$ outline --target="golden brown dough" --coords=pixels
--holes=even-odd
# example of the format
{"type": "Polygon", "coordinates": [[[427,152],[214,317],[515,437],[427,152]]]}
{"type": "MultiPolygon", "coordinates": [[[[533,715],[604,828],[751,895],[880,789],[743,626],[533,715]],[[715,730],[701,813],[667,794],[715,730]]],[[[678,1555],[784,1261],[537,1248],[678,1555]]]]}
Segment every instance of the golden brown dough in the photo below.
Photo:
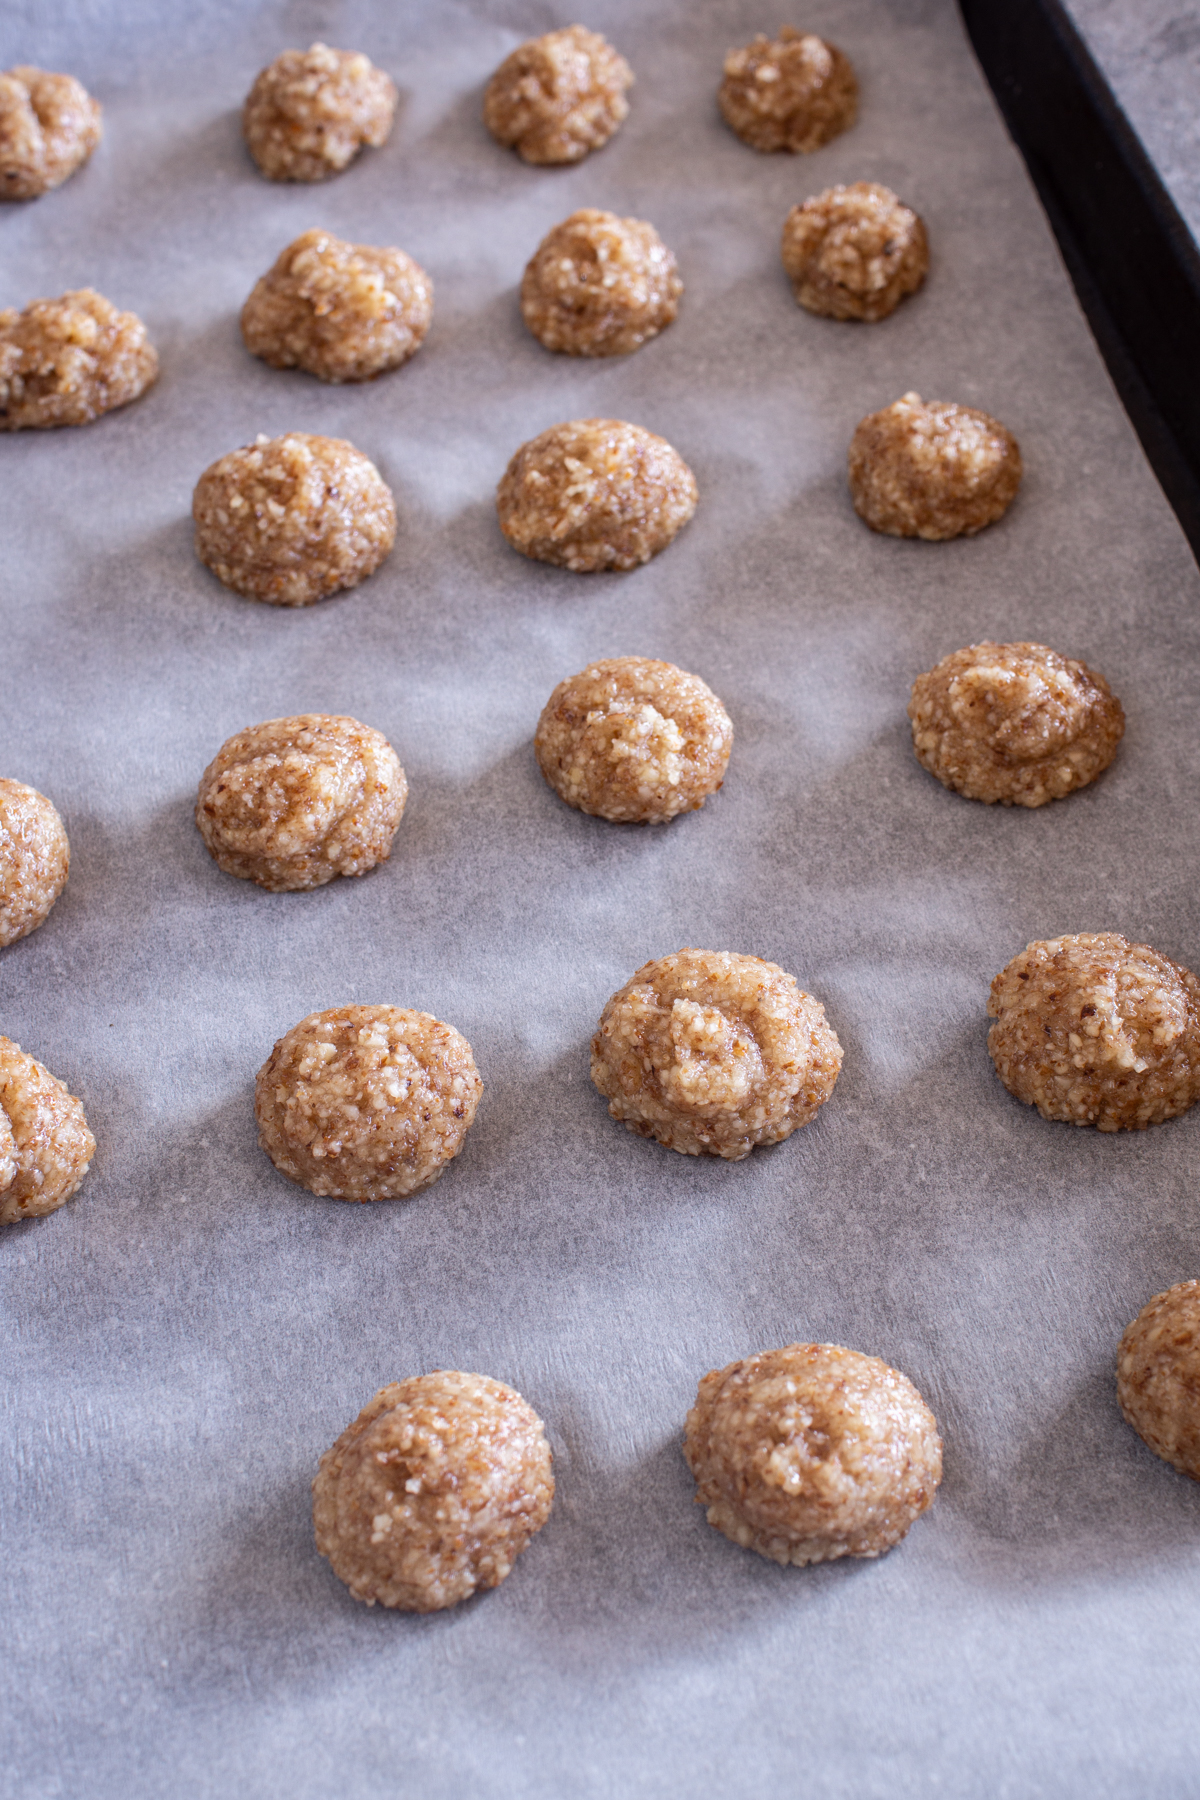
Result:
{"type": "Polygon", "coordinates": [[[351,244],[315,228],[291,242],[253,289],[241,312],[241,328],[247,349],[276,369],[298,367],[329,383],[365,381],[405,363],[422,344],[433,315],[433,285],[424,270],[402,250],[351,244]]]}
{"type": "Polygon", "coordinates": [[[872,529],[888,535],[936,540],[975,534],[1001,517],[1015,497],[1023,473],[1018,444],[1007,428],[982,411],[948,402],[924,402],[912,391],[887,408],[863,419],[854,433],[848,456],[850,489],[855,509],[872,529]]]}
{"type": "Polygon", "coordinates": [[[60,186],[89,158],[102,136],[101,107],[74,77],[20,64],[0,74],[0,201],[33,199],[60,186]]]}
{"type": "Polygon", "coordinates": [[[862,182],[831,188],[791,209],[783,227],[781,255],[798,303],[812,313],[840,320],[878,321],[890,315],[903,299],[922,285],[930,264],[924,222],[889,189],[876,183],[862,182]]]}
{"type": "Polygon", "coordinates": [[[1182,1281],[1151,1299],[1127,1328],[1120,1341],[1117,1362],[1117,1395],[1122,1414],[1153,1452],[1183,1474],[1200,1481],[1200,1280],[1182,1281]]]}
{"type": "Polygon", "coordinates": [[[593,209],[580,209],[546,235],[525,271],[521,289],[521,313],[530,332],[550,351],[593,357],[629,354],[663,330],[676,316],[683,285],[677,273],[675,259],[650,223],[593,209]]]}
{"type": "Polygon", "coordinates": [[[75,1193],[86,1175],[96,1147],[81,1105],[47,1069],[6,1037],[0,1037],[0,1226],[51,1213],[75,1193]]]}
{"type": "Polygon", "coordinates": [[[62,819],[51,801],[34,789],[16,781],[0,778],[0,949],[17,941],[42,925],[65,887],[69,869],[69,845],[62,819]]]}
{"type": "Polygon", "coordinates": [[[381,147],[390,133],[398,97],[393,81],[360,53],[331,49],[318,41],[306,51],[286,50],[258,74],[244,105],[243,124],[247,147],[262,173],[275,181],[317,182],[342,172],[366,146],[381,147]]]}
{"type": "Polygon", "coordinates": [[[759,152],[812,152],[855,123],[858,95],[857,81],[850,61],[837,47],[815,35],[784,24],[774,42],[761,33],[743,47],[729,52],[724,61],[724,78],[718,92],[718,105],[727,123],[742,141],[759,152]]]}
{"type": "Polygon", "coordinates": [[[158,359],[141,320],[134,313],[121,311],[93,289],[71,290],[56,299],[38,299],[21,311],[14,308],[0,311],[0,431],[82,425],[137,398],[157,379],[158,359]]]}
{"type": "Polygon", "coordinates": [[[635,80],[628,64],[599,34],[577,24],[524,42],[505,59],[491,78],[485,94],[483,116],[487,130],[505,147],[513,147],[526,162],[537,165],[575,163],[607,142],[629,113],[625,93],[635,80]]]}

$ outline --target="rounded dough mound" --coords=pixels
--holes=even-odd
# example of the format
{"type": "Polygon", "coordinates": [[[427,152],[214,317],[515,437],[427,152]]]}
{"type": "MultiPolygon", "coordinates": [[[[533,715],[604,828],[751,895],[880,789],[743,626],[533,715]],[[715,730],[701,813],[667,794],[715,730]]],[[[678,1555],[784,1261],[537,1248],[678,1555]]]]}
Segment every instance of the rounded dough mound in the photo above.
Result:
{"type": "Polygon", "coordinates": [[[1175,1285],[1151,1299],[1124,1332],[1119,1345],[1117,1363],[1117,1397],[1123,1416],[1156,1455],[1184,1474],[1200,1481],[1200,1281],[1190,1280],[1175,1285]]]}
{"type": "Polygon", "coordinates": [[[985,641],[952,653],[915,680],[908,710],[917,760],[946,787],[974,800],[1035,808],[1090,783],[1112,762],[1124,730],[1124,712],[1103,677],[1081,662],[1065,658],[1043,645],[1027,642],[1000,644],[985,641]]]}
{"type": "Polygon", "coordinates": [[[87,1173],[96,1146],[81,1105],[51,1073],[10,1039],[0,1036],[0,1226],[51,1213],[75,1193],[87,1173]]]}
{"type": "Polygon", "coordinates": [[[699,493],[691,469],[665,440],[640,427],[616,420],[586,419],[555,425],[520,447],[511,460],[497,489],[497,510],[501,529],[512,546],[530,558],[581,572],[634,569],[665,548],[694,513],[699,493]]]}
{"type": "Polygon", "coordinates": [[[812,1119],[834,1089],[843,1053],[821,1005],[778,966],[753,956],[689,949],[647,963],[607,1002],[591,1047],[591,1079],[609,1103],[609,1113],[632,1131],[685,1154],[707,1154],[740,1161],[757,1145],[779,1142],[812,1119]]]}
{"type": "Polygon", "coordinates": [[[277,605],[304,606],[361,582],[378,567],[393,547],[397,519],[392,495],[373,463],[346,440],[295,432],[271,440],[261,434],[254,443],[219,458],[200,477],[193,496],[196,554],[224,584],[244,596],[277,605]]]}
{"type": "Polygon", "coordinates": [[[16,781],[0,777],[0,949],[15,942],[42,925],[67,883],[70,853],[68,839],[62,819],[51,801],[34,789],[16,781]]]}
{"type": "Polygon", "coordinates": [[[930,263],[924,222],[889,189],[877,183],[860,182],[847,186],[835,186],[793,208],[784,223],[781,247],[782,261],[799,304],[815,314],[841,320],[878,321],[890,315],[904,298],[923,284],[930,263]]]}
{"type": "Polygon", "coordinates": [[[425,271],[401,250],[351,244],[315,228],[295,239],[254,287],[241,312],[241,328],[247,349],[276,369],[298,367],[329,383],[365,381],[405,363],[421,345],[432,319],[433,285],[425,271]]]}
{"type": "Polygon", "coordinates": [[[857,79],[850,61],[835,45],[785,24],[774,41],[759,33],[748,45],[727,53],[717,103],[726,122],[743,142],[759,152],[811,152],[821,147],[855,123],[858,97],[857,79]]]}
{"type": "Polygon", "coordinates": [[[733,726],[722,704],[702,680],[662,661],[624,656],[595,663],[556,686],[539,719],[534,742],[538,763],[547,782],[569,806],[614,822],[665,823],[683,812],[698,809],[722,784],[732,745],[733,726]]]}
{"type": "Polygon", "coordinates": [[[62,185],[90,156],[102,138],[101,108],[76,78],[30,66],[17,66],[0,74],[0,200],[30,200],[62,185]]]}
{"type": "Polygon", "coordinates": [[[935,1418],[910,1380],[878,1359],[831,1344],[795,1344],[740,1360],[703,1378],[686,1426],[685,1455],[710,1524],[734,1542],[780,1564],[808,1565],[850,1556],[875,1558],[895,1545],[933,1501],[942,1474],[942,1449],[935,1418]]]}
{"type": "Polygon", "coordinates": [[[236,734],[225,743],[201,779],[195,813],[196,824],[214,860],[224,872],[253,881],[271,891],[310,890],[340,876],[360,876],[387,858],[407,800],[407,778],[395,752],[382,734],[348,717],[311,713],[269,721],[236,734]]]}
{"type": "Polygon", "coordinates": [[[158,356],[147,338],[145,325],[134,313],[121,311],[93,289],[73,290],[55,299],[37,299],[22,311],[13,308],[0,311],[0,431],[82,425],[138,398],[158,377],[158,356]]]}
{"type": "Polygon", "coordinates": [[[601,35],[576,24],[527,41],[516,48],[494,73],[485,92],[483,116],[487,129],[502,146],[514,148],[524,161],[535,165],[575,163],[607,142],[629,113],[625,92],[635,81],[628,63],[601,35]]]}
{"type": "Polygon", "coordinates": [[[243,126],[248,149],[264,176],[277,181],[317,182],[343,171],[365,146],[381,147],[390,133],[398,97],[393,81],[360,53],[335,50],[317,42],[308,51],[286,50],[257,76],[244,105],[243,126]]]}
{"type": "Polygon", "coordinates": [[[405,1198],[432,1184],[462,1148],[483,1090],[469,1044],[455,1029],[426,1014],[385,1005],[348,1005],[308,1015],[279,1040],[257,1076],[255,1106],[260,1144],[281,1172],[317,1195],[362,1202],[405,1198]]]}
{"type": "Polygon", "coordinates": [[[549,1515],[554,1494],[551,1454],[540,1418],[519,1394],[499,1381],[475,1374],[441,1370],[384,1386],[322,1457],[312,1486],[316,1547],[359,1601],[424,1614],[446,1608],[500,1583],[549,1515]]]}
{"type": "Polygon", "coordinates": [[[1017,441],[1003,425],[982,411],[946,402],[924,402],[912,391],[887,408],[865,418],[856,429],[849,450],[849,480],[854,509],[873,530],[889,535],[938,541],[976,533],[1002,516],[1015,497],[1023,472],[1017,441]]]}
{"type": "Polygon", "coordinates": [[[1081,1125],[1095,1124],[1101,1131],[1141,1129],[1183,1113],[1200,1097],[1200,984],[1194,975],[1151,949],[1114,933],[1076,935],[1031,943],[998,974],[991,985],[988,1012],[996,1021],[988,1034],[988,1048],[1001,1081],[1017,1099],[1037,1107],[1043,1118],[1081,1125]]]}
{"type": "Polygon", "coordinates": [[[521,310],[527,327],[547,350],[594,357],[630,354],[675,320],[683,285],[677,273],[675,258],[649,223],[590,208],[573,213],[546,236],[525,271],[521,289],[521,310]]]}

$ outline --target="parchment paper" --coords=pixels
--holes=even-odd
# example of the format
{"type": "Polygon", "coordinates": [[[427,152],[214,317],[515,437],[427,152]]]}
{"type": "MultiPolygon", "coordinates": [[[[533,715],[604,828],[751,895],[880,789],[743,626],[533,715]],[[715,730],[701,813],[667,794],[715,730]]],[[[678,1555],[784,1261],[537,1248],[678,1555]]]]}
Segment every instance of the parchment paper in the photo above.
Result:
{"type": "Polygon", "coordinates": [[[147,319],[164,372],[146,400],[87,429],[3,440],[3,771],[53,796],[72,836],[72,880],[45,928],[0,956],[0,1025],[83,1096],[100,1148],[81,1194],[53,1217],[4,1232],[3,1697],[9,1796],[684,1796],[1191,1795],[1200,1643],[1200,1492],[1149,1453],[1116,1412],[1112,1365],[1119,1332],[1153,1292],[1199,1271],[1198,1116],[1120,1138],[1043,1122],[1001,1089],[984,1050],[989,979],[1030,938],[1109,927],[1200,966],[1195,812],[1200,579],[1097,356],[1018,156],[1006,137],[949,0],[810,0],[794,17],[844,46],[863,78],[862,123],[812,158],[758,157],[722,127],[712,101],[724,50],[779,20],[746,0],[588,6],[638,72],[627,127],[580,168],[535,172],[490,142],[478,120],[482,83],[519,39],[573,18],[548,3],[25,3],[6,8],[2,59],[74,70],[105,103],[108,134],[91,167],[57,194],[0,215],[0,304],[90,283],[147,319]],[[944,1428],[947,1474],[935,1509],[883,1561],[781,1571],[707,1528],[679,1452],[683,1418],[705,1369],[799,1337],[878,1353],[916,1381],[944,1428]],[[560,1487],[552,1518],[501,1590],[426,1621],[356,1605],[312,1549],[308,1487],[319,1454],[383,1381],[439,1365],[488,1372],[517,1386],[548,1421],[560,1487]],[[690,944],[773,958],[824,1001],[846,1052],[837,1092],[811,1127],[736,1166],[679,1157],[613,1124],[587,1080],[587,1043],[605,998],[645,959],[690,944]],[[417,1006],[454,1023],[473,1044],[487,1090],[464,1155],[425,1197],[371,1208],[315,1200],[277,1174],[255,1144],[251,1082],[276,1037],[308,1011],[352,999],[417,1006]],[[271,896],[217,872],[190,822],[198,775],[230,732],[306,708],[350,713],[387,733],[407,767],[413,797],[387,867],[308,895],[271,896]],[[1042,639],[1106,673],[1130,718],[1116,766],[1090,790],[1035,813],[982,808],[943,791],[913,760],[904,708],[914,674],[980,636],[1042,639]],[[199,471],[231,446],[293,427],[347,436],[375,459],[396,493],[402,527],[391,561],[362,589],[296,614],[236,598],[192,559],[189,502],[199,471]],[[709,680],[733,714],[737,742],[723,793],[668,829],[614,828],[561,806],[533,764],[531,730],[553,683],[598,655],[662,655],[709,680]],[[491,495],[512,450],[556,420],[623,416],[666,435],[697,472],[701,509],[670,551],[636,574],[582,577],[528,563],[503,543],[491,495]],[[437,284],[434,329],[409,368],[361,389],[270,371],[241,349],[237,308],[286,241],[312,224],[415,254],[437,284]],[[1009,517],[977,539],[933,546],[874,537],[849,508],[843,457],[857,419],[908,389],[986,406],[1020,438],[1029,473],[1009,517]],[[633,358],[595,364],[548,356],[522,329],[514,289],[542,233],[580,204],[650,217],[678,255],[687,290],[678,324],[633,358]],[[367,51],[404,91],[393,140],[321,189],[270,186],[244,155],[236,110],[255,72],[283,47],[317,38],[367,51]],[[795,307],[776,249],[787,207],[833,181],[883,179],[925,215],[934,251],[928,288],[879,327],[817,321],[795,307]]]}

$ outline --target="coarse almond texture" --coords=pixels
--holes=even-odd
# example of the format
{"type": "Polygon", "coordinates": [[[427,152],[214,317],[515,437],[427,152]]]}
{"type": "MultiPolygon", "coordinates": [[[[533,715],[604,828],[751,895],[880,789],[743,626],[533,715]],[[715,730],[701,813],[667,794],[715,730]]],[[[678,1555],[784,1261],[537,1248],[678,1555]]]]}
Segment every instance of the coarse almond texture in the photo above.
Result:
{"type": "Polygon", "coordinates": [[[63,184],[90,156],[102,137],[102,109],[75,77],[21,64],[0,74],[0,201],[33,199],[63,184]]]}
{"type": "Polygon", "coordinates": [[[240,314],[243,337],[248,350],[275,368],[299,367],[330,383],[365,381],[402,364],[420,347],[432,318],[434,286],[422,268],[401,250],[351,244],[315,228],[291,242],[253,289],[240,314]]]}
{"type": "Polygon", "coordinates": [[[407,800],[407,779],[394,750],[382,734],[350,717],[309,714],[268,721],[229,738],[201,778],[195,813],[197,827],[218,866],[227,873],[252,880],[270,891],[310,890],[340,876],[360,876],[387,858],[407,800]]]}
{"type": "Polygon", "coordinates": [[[0,1226],[53,1212],[76,1192],[87,1172],[96,1147],[81,1105],[49,1071],[8,1038],[0,1036],[0,1226]]]}
{"type": "Polygon", "coordinates": [[[555,688],[539,719],[534,742],[538,764],[548,783],[568,805],[614,822],[664,823],[683,812],[698,809],[722,784],[732,745],[733,726],[722,704],[702,680],[664,662],[633,656],[595,662],[555,688]]]}
{"type": "Polygon", "coordinates": [[[244,105],[243,126],[248,149],[263,174],[276,181],[316,182],[342,172],[365,146],[381,147],[390,133],[398,97],[393,81],[360,53],[331,49],[318,41],[306,51],[286,50],[257,76],[244,105]]]}
{"type": "Polygon", "coordinates": [[[924,222],[889,189],[877,183],[860,182],[829,189],[790,210],[782,231],[781,255],[798,303],[812,313],[840,320],[878,321],[890,315],[904,298],[922,285],[930,264],[924,222]]]}
{"type": "Polygon", "coordinates": [[[540,1418],[516,1391],[489,1377],[456,1371],[440,1370],[384,1386],[322,1457],[312,1486],[316,1546],[357,1600],[410,1612],[430,1614],[500,1584],[549,1514],[554,1494],[551,1454],[540,1418]]]}
{"type": "Polygon", "coordinates": [[[280,1171],[317,1195],[362,1202],[408,1197],[435,1181],[462,1148],[483,1088],[468,1043],[456,1030],[429,1015],[386,1005],[350,1005],[308,1015],[279,1040],[257,1076],[255,1106],[260,1144],[280,1171]]]}
{"type": "Polygon", "coordinates": [[[52,802],[33,788],[11,779],[0,778],[0,949],[15,942],[43,924],[66,884],[69,868],[69,844],[63,822],[52,802]]]}
{"type": "Polygon", "coordinates": [[[808,1565],[848,1556],[874,1558],[893,1547],[933,1502],[942,1474],[942,1449],[935,1418],[910,1380],[880,1360],[833,1344],[795,1344],[749,1357],[704,1375],[687,1419],[684,1452],[709,1523],[734,1542],[780,1564],[808,1565]]]}
{"type": "Polygon", "coordinates": [[[547,350],[594,357],[630,354],[674,321],[683,289],[674,258],[650,223],[590,208],[577,211],[550,231],[527,266],[521,286],[521,312],[528,328],[547,350]]]}
{"type": "Polygon", "coordinates": [[[193,497],[196,554],[225,585],[244,596],[277,605],[304,606],[361,582],[385,559],[394,544],[396,517],[393,496],[372,462],[346,440],[296,432],[273,439],[260,435],[253,444],[228,453],[204,471],[193,497]]]}
{"type": "Polygon", "coordinates": [[[1200,983],[1192,973],[1149,948],[1114,933],[1073,935],[1029,944],[992,982],[987,1013],[997,1021],[988,1032],[988,1048],[1001,1081],[1016,1098],[1037,1108],[1044,1118],[1112,1131],[1143,1128],[1186,1112],[1200,1096],[1200,983]]]}
{"type": "Polygon", "coordinates": [[[842,1062],[842,1050],[820,1004],[777,965],[752,956],[688,949],[647,963],[607,1002],[591,1047],[591,1079],[609,1103],[609,1113],[632,1131],[683,1153],[742,1159],[757,1145],[779,1142],[810,1121],[831,1094],[842,1062]]]}
{"type": "Polygon", "coordinates": [[[1151,1299],[1127,1328],[1120,1341],[1117,1360],[1117,1397],[1123,1416],[1156,1455],[1184,1474],[1200,1481],[1200,1280],[1182,1281],[1151,1299]]]}
{"type": "Polygon", "coordinates": [[[1090,783],[1112,762],[1125,727],[1124,711],[1103,677],[1080,661],[1064,658],[1046,646],[1028,642],[1001,644],[985,641],[954,652],[915,680],[908,709],[915,753],[924,767],[948,788],[974,800],[1036,808],[1090,783]]]}
{"type": "Polygon", "coordinates": [[[495,71],[486,89],[483,112],[485,126],[502,146],[514,148],[526,162],[538,165],[575,163],[607,142],[629,113],[625,93],[635,80],[627,62],[601,35],[577,24],[521,43],[495,71]]]}
{"type": "Polygon", "coordinates": [[[744,47],[730,51],[725,58],[724,77],[718,92],[718,104],[725,121],[742,141],[759,152],[812,152],[855,123],[858,98],[857,80],[851,62],[835,45],[785,24],[774,42],[761,33],[744,47]]]}
{"type": "Polygon", "coordinates": [[[512,546],[531,558],[580,572],[634,569],[666,547],[695,511],[699,492],[691,470],[667,441],[640,427],[611,419],[584,419],[553,426],[520,447],[511,460],[497,489],[497,510],[501,529],[512,546]]]}
{"type": "Polygon", "coordinates": [[[948,402],[925,402],[913,391],[890,406],[863,419],[852,436],[848,459],[850,489],[855,510],[872,529],[888,535],[936,540],[975,534],[1001,517],[1015,497],[1023,472],[1018,444],[1007,428],[982,411],[948,402]]]}
{"type": "Polygon", "coordinates": [[[71,290],[56,299],[36,299],[22,311],[12,308],[0,311],[0,431],[82,425],[139,397],[158,377],[158,358],[141,320],[132,312],[120,311],[94,289],[71,290]]]}

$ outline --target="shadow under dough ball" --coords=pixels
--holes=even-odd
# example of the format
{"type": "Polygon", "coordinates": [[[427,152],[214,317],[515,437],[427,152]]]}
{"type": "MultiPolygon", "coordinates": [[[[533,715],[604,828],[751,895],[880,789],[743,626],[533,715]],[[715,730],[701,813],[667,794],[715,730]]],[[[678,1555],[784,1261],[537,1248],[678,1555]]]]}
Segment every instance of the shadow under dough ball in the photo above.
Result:
{"type": "Polygon", "coordinates": [[[872,529],[883,534],[936,541],[975,534],[1001,517],[1015,498],[1023,469],[1017,442],[1007,428],[980,410],[940,401],[926,402],[911,391],[892,405],[863,419],[854,432],[848,455],[849,484],[855,511],[872,529]]]}
{"type": "Polygon", "coordinates": [[[992,981],[987,1013],[996,1021],[988,1033],[988,1049],[1002,1083],[1018,1099],[1037,1108],[1044,1118],[1110,1131],[1140,1129],[1184,1113],[1200,1098],[1200,983],[1192,973],[1148,947],[1114,933],[1073,935],[1029,944],[992,981]]]}
{"type": "Polygon", "coordinates": [[[393,497],[373,463],[346,440],[296,432],[272,439],[263,436],[215,461],[200,477],[193,496],[196,555],[224,585],[249,598],[284,606],[304,606],[360,583],[376,569],[392,549],[397,524],[393,497]]]}
{"type": "Polygon", "coordinates": [[[851,62],[837,47],[815,35],[784,25],[775,41],[760,33],[750,43],[725,55],[724,78],[718,91],[718,106],[727,124],[743,142],[759,152],[813,152],[855,123],[859,90],[851,62]]]}
{"type": "Polygon", "coordinates": [[[1113,760],[1125,728],[1124,711],[1103,677],[1081,662],[1062,657],[1044,645],[1027,642],[1000,644],[985,641],[952,653],[915,680],[908,709],[915,753],[922,765],[946,787],[972,800],[1035,808],[1091,783],[1113,760]]]}
{"type": "Polygon", "coordinates": [[[242,308],[241,327],[246,349],[277,369],[298,367],[329,383],[362,382],[402,365],[421,347],[433,315],[433,284],[423,269],[401,250],[351,244],[315,228],[292,241],[256,285],[242,308]]]}
{"type": "Polygon", "coordinates": [[[781,256],[798,304],[814,314],[847,321],[877,322],[889,316],[904,298],[921,287],[929,267],[927,236],[922,220],[888,188],[872,182],[833,187],[790,210],[782,231],[781,256]]]}
{"type": "Polygon", "coordinates": [[[0,311],[0,431],[83,425],[138,398],[156,380],[159,360],[140,318],[132,312],[121,311],[93,289],[72,290],[55,299],[35,300],[21,312],[14,308],[0,311]]]}
{"type": "Polygon", "coordinates": [[[0,74],[0,200],[30,200],[60,186],[89,159],[102,137],[102,109],[75,77],[20,64],[0,74]]]}
{"type": "Polygon", "coordinates": [[[0,1037],[0,1226],[44,1215],[57,1209],[76,1192],[87,1173],[97,1145],[85,1119],[83,1106],[48,1070],[7,1037],[0,1037]]]}
{"type": "Polygon", "coordinates": [[[581,209],[553,228],[539,246],[524,273],[520,295],[523,320],[530,331],[547,350],[574,355],[596,357],[630,354],[674,321],[683,289],[673,256],[650,223],[594,209],[581,209]]]}
{"type": "Polygon", "coordinates": [[[757,1145],[777,1143],[811,1120],[833,1091],[843,1052],[820,1004],[778,966],[752,956],[688,949],[647,963],[606,1003],[591,1048],[591,1077],[613,1116],[634,1132],[680,1152],[741,1160],[757,1145]]]}
{"type": "Polygon", "coordinates": [[[415,1613],[440,1611],[501,1583],[550,1513],[554,1492],[551,1454],[540,1418],[518,1392],[487,1376],[439,1369],[383,1387],[322,1457],[313,1485],[313,1516],[317,1548],[357,1600],[415,1613]]]}
{"type": "Polygon", "coordinates": [[[625,119],[629,109],[625,94],[635,80],[627,62],[601,35],[578,24],[550,32],[519,45],[496,70],[486,88],[483,110],[485,127],[502,146],[515,149],[522,160],[535,165],[571,164],[605,144],[625,119]]]}
{"type": "Polygon", "coordinates": [[[1127,1328],[1120,1341],[1117,1360],[1117,1397],[1123,1416],[1153,1452],[1183,1474],[1200,1481],[1200,1281],[1188,1279],[1151,1298],[1127,1328]]]}
{"type": "Polygon", "coordinates": [[[468,1042],[453,1028],[427,1014],[386,1005],[348,1005],[308,1015],[279,1040],[256,1078],[255,1106],[260,1143],[280,1172],[317,1195],[358,1202],[405,1198],[432,1184],[462,1149],[483,1089],[468,1042]]]}
{"type": "Polygon", "coordinates": [[[407,778],[396,754],[382,734],[350,717],[310,714],[269,721],[234,735],[224,744],[201,778],[195,812],[196,824],[211,855],[223,871],[275,892],[315,889],[338,876],[360,876],[387,859],[407,801],[407,778]]]}
{"type": "Polygon", "coordinates": [[[894,1546],[932,1503],[942,1475],[942,1449],[935,1418],[910,1380],[881,1360],[832,1344],[794,1344],[737,1361],[704,1377],[686,1424],[684,1452],[709,1523],[732,1541],[782,1565],[808,1565],[850,1556],[874,1559],[894,1546]]]}
{"type": "Polygon", "coordinates": [[[257,76],[244,104],[243,127],[248,150],[264,176],[277,181],[317,182],[342,172],[366,146],[381,147],[391,131],[398,95],[392,80],[360,53],[331,49],[318,41],[306,51],[286,50],[257,76]]]}
{"type": "Polygon", "coordinates": [[[34,789],[11,779],[0,778],[0,950],[41,927],[67,883],[70,857],[69,844],[63,821],[51,801],[34,789]]]}

